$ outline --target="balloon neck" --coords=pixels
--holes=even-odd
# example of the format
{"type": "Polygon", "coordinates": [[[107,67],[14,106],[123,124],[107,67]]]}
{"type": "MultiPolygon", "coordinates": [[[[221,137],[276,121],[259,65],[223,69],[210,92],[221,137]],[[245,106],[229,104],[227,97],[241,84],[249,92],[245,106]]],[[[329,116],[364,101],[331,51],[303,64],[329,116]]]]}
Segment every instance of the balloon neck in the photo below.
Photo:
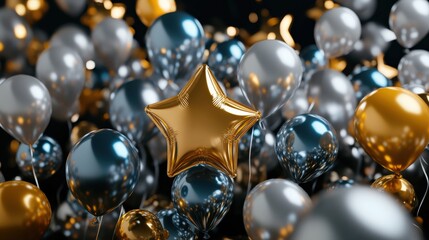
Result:
{"type": "Polygon", "coordinates": [[[399,172],[395,172],[394,175],[395,178],[397,179],[401,179],[402,177],[402,176],[399,172]]]}

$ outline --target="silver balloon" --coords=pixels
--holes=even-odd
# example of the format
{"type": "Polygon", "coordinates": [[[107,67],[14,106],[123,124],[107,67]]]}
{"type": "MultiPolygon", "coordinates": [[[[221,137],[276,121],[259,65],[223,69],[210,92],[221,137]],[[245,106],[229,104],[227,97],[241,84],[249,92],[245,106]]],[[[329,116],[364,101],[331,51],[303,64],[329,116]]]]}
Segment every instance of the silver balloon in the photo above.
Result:
{"type": "Polygon", "coordinates": [[[99,57],[103,64],[113,70],[115,70],[130,57],[131,49],[132,49],[133,37],[126,22],[124,20],[107,17],[104,20],[97,24],[92,32],[92,39],[97,56],[99,57]]]}
{"type": "Polygon", "coordinates": [[[1,46],[0,55],[7,58],[11,58],[16,57],[19,53],[23,53],[26,49],[28,45],[32,38],[32,32],[28,24],[25,19],[16,14],[14,10],[4,7],[0,9],[0,40],[1,46]]]}
{"type": "Polygon", "coordinates": [[[290,119],[300,114],[307,113],[309,109],[309,104],[305,90],[306,89],[300,88],[299,88],[292,97],[282,108],[282,114],[285,119],[290,119]]]}
{"type": "Polygon", "coordinates": [[[246,198],[243,209],[243,218],[246,231],[249,237],[253,240],[280,239],[287,239],[294,230],[298,221],[302,218],[305,213],[309,211],[312,205],[311,200],[307,193],[300,187],[296,184],[290,181],[281,179],[270,179],[259,184],[254,188],[246,198]]]}
{"type": "Polygon", "coordinates": [[[396,38],[395,34],[389,29],[388,29],[383,26],[373,22],[369,22],[363,26],[362,32],[362,36],[361,40],[357,41],[354,46],[353,55],[361,59],[371,60],[387,50],[389,46],[391,41],[395,40],[396,38]]]}
{"type": "Polygon", "coordinates": [[[403,57],[400,61],[398,67],[398,77],[402,85],[419,85],[424,87],[429,91],[429,52],[424,50],[413,50],[403,57]]]}
{"type": "Polygon", "coordinates": [[[238,78],[239,84],[246,98],[255,108],[261,112],[263,118],[269,116],[280,108],[289,100],[301,83],[301,78],[303,71],[301,60],[293,49],[285,43],[277,40],[264,40],[253,45],[243,56],[238,67],[238,78]]]}
{"type": "Polygon", "coordinates": [[[341,5],[345,7],[349,8],[355,12],[359,17],[362,20],[366,20],[370,18],[374,13],[376,9],[377,5],[377,0],[334,0],[337,2],[341,5]]]}
{"type": "Polygon", "coordinates": [[[124,83],[113,93],[113,97],[110,102],[109,112],[110,116],[110,120],[112,124],[116,129],[124,134],[129,138],[137,142],[143,139],[148,141],[153,135],[155,126],[146,114],[144,110],[147,105],[162,100],[162,94],[158,87],[150,80],[141,80],[137,79],[124,83]]]}
{"type": "Polygon", "coordinates": [[[168,236],[168,240],[191,240],[195,239],[194,226],[190,225],[188,221],[178,214],[176,209],[170,209],[162,210],[157,213],[157,216],[163,226],[164,229],[168,231],[169,235],[168,236]]]}
{"type": "Polygon", "coordinates": [[[60,9],[67,13],[69,15],[75,17],[82,13],[86,5],[87,1],[85,0],[55,0],[60,9]]]}
{"type": "Polygon", "coordinates": [[[333,125],[337,132],[341,134],[341,131],[348,128],[349,120],[353,117],[357,103],[353,87],[349,79],[343,74],[337,71],[329,69],[323,69],[325,70],[320,70],[314,73],[306,86],[307,97],[310,105],[313,105],[310,112],[321,116],[325,118],[333,125]]]}
{"type": "Polygon", "coordinates": [[[302,63],[304,67],[304,74],[303,81],[308,81],[309,77],[310,78],[312,73],[317,70],[326,68],[328,64],[328,60],[325,56],[323,52],[315,45],[309,45],[302,50],[299,55],[301,59],[302,63]]]}
{"type": "Polygon", "coordinates": [[[23,174],[28,177],[33,177],[32,169],[34,164],[34,169],[36,174],[38,178],[42,178],[44,179],[48,178],[57,172],[60,167],[61,167],[63,159],[62,151],[60,145],[53,139],[47,136],[42,136],[33,146],[34,151],[33,154],[33,159],[31,158],[30,149],[28,145],[21,143],[16,154],[16,161],[18,166],[23,174]]]}
{"type": "Polygon", "coordinates": [[[413,225],[413,221],[409,213],[389,195],[385,193],[377,191],[368,187],[359,186],[355,186],[350,188],[344,188],[325,192],[319,196],[318,200],[312,209],[297,226],[296,230],[290,239],[293,240],[342,240],[346,239],[351,240],[401,240],[405,239],[422,240],[423,236],[413,225]]]}
{"type": "Polygon", "coordinates": [[[75,25],[67,25],[58,29],[51,37],[50,42],[51,47],[62,46],[66,46],[76,51],[79,55],[85,64],[88,60],[94,60],[94,47],[90,38],[88,34],[84,32],[84,30],[79,27],[75,25]]]}
{"type": "Polygon", "coordinates": [[[83,62],[77,52],[70,48],[63,46],[47,48],[38,58],[36,66],[36,76],[48,89],[51,96],[52,104],[52,116],[59,120],[68,120],[73,114],[73,108],[80,95],[85,83],[85,71],[83,62]]]}
{"type": "Polygon", "coordinates": [[[276,153],[281,166],[288,176],[298,183],[308,182],[318,177],[332,168],[337,157],[339,145],[335,131],[331,125],[326,120],[319,116],[310,114],[305,114],[296,116],[285,123],[276,135],[276,153]]]}
{"type": "Polygon", "coordinates": [[[263,130],[259,124],[255,124],[252,129],[249,130],[240,140],[238,145],[239,153],[238,155],[240,160],[248,161],[250,151],[251,149],[251,154],[252,156],[256,156],[260,154],[263,144],[264,146],[265,138],[265,130],[263,130]],[[252,146],[250,149],[250,144],[252,144],[252,146]],[[252,138],[252,134],[253,132],[253,136],[252,138]]]}
{"type": "Polygon", "coordinates": [[[408,48],[412,47],[425,37],[425,36],[429,31],[429,24],[427,24],[429,17],[429,3],[424,0],[400,0],[393,5],[390,13],[389,20],[389,25],[391,30],[396,34],[397,40],[403,47],[408,48]]]}
{"type": "Polygon", "coordinates": [[[49,123],[52,111],[51,98],[47,88],[37,79],[31,76],[25,75],[15,75],[1,82],[0,87],[0,126],[13,137],[19,141],[28,145],[33,144],[39,139],[49,123]]]}
{"type": "Polygon", "coordinates": [[[344,7],[339,7],[326,11],[317,22],[315,26],[314,33],[316,44],[325,54],[329,58],[333,58],[345,55],[352,51],[355,43],[359,40],[361,33],[361,26],[358,16],[351,10],[344,7]]]}
{"type": "Polygon", "coordinates": [[[266,166],[268,172],[273,170],[277,167],[279,163],[275,152],[275,146],[276,140],[275,136],[271,131],[267,130],[266,129],[265,135],[265,139],[264,144],[261,149],[260,154],[256,158],[260,163],[261,164],[266,166]]]}
{"type": "Polygon", "coordinates": [[[410,83],[411,84],[407,84],[401,85],[401,87],[410,91],[416,94],[421,94],[426,93],[426,87],[418,84],[410,83]]]}
{"type": "Polygon", "coordinates": [[[205,43],[204,38],[204,31],[199,21],[192,16],[184,12],[171,12],[163,15],[153,22],[147,31],[146,36],[146,44],[148,51],[149,58],[155,70],[159,72],[163,77],[169,80],[176,80],[193,73],[194,69],[202,62],[205,43]]]}
{"type": "Polygon", "coordinates": [[[179,174],[174,180],[171,192],[174,206],[177,209],[178,213],[186,217],[197,229],[205,234],[206,238],[208,237],[208,232],[215,228],[229,210],[232,202],[233,194],[233,180],[223,172],[210,166],[201,164],[193,167],[179,174]]]}

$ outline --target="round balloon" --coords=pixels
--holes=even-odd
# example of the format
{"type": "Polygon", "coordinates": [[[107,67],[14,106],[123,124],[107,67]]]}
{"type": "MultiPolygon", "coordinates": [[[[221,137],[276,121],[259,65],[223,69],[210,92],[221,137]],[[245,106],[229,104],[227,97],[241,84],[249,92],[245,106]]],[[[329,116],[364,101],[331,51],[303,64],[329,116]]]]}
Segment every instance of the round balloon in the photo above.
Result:
{"type": "Polygon", "coordinates": [[[208,165],[200,164],[181,173],[175,178],[171,189],[173,203],[179,214],[184,216],[200,231],[207,235],[209,231],[215,228],[229,210],[232,202],[233,194],[233,182],[231,178],[223,172],[208,165]]]}
{"type": "Polygon", "coordinates": [[[314,30],[315,41],[319,49],[323,50],[324,54],[329,58],[333,58],[345,55],[352,51],[355,43],[359,40],[361,33],[361,25],[358,16],[353,11],[348,8],[342,7],[338,7],[325,12],[316,23],[314,30]]]}
{"type": "Polygon", "coordinates": [[[389,29],[379,24],[373,22],[369,22],[363,26],[361,39],[355,43],[353,53],[352,51],[352,56],[356,57],[360,60],[371,60],[383,53],[387,50],[389,46],[391,41],[396,40],[395,34],[389,29]]]}
{"type": "Polygon", "coordinates": [[[329,69],[324,69],[316,72],[312,75],[310,80],[306,86],[307,97],[310,105],[313,105],[310,112],[321,116],[327,119],[334,127],[339,134],[343,129],[347,129],[351,118],[353,117],[356,105],[356,99],[353,87],[349,79],[343,73],[329,69]]]}
{"type": "Polygon", "coordinates": [[[319,116],[310,114],[304,114],[296,116],[285,123],[277,133],[275,150],[280,164],[287,175],[291,177],[295,182],[299,183],[308,182],[318,177],[329,170],[334,164],[337,157],[339,143],[334,128],[323,118],[319,116]]]}
{"type": "Polygon", "coordinates": [[[149,140],[153,135],[155,127],[154,123],[148,117],[144,110],[147,105],[157,102],[163,99],[160,89],[150,80],[142,80],[136,79],[123,84],[113,93],[109,108],[110,120],[112,124],[116,129],[124,134],[133,141],[138,142],[142,140],[149,140]]]}
{"type": "Polygon", "coordinates": [[[304,80],[308,80],[311,76],[311,75],[315,70],[319,70],[325,68],[328,64],[328,60],[325,56],[323,52],[315,45],[309,45],[302,50],[299,55],[304,66],[304,80]]]}
{"type": "Polygon", "coordinates": [[[429,109],[424,101],[417,95],[407,90],[396,87],[379,88],[362,99],[356,110],[354,121],[355,137],[365,151],[370,157],[385,168],[393,172],[398,173],[404,170],[416,160],[424,150],[429,141],[429,123],[427,120],[429,117],[429,109]]]}
{"type": "Polygon", "coordinates": [[[113,70],[117,70],[117,68],[129,58],[132,49],[133,37],[126,22],[121,19],[116,19],[107,17],[96,25],[92,32],[92,41],[94,45],[95,52],[104,65],[113,70]]]}
{"type": "Polygon", "coordinates": [[[351,77],[351,82],[352,82],[356,97],[359,103],[366,95],[379,88],[392,86],[393,85],[391,80],[387,78],[380,72],[375,68],[365,68],[363,67],[353,73],[351,77]]]}
{"type": "Polygon", "coordinates": [[[338,189],[334,191],[327,191],[321,194],[318,198],[310,212],[306,215],[298,225],[290,240],[342,240],[346,239],[351,240],[401,240],[405,239],[422,240],[421,234],[413,224],[413,220],[407,211],[391,197],[386,194],[367,187],[359,186],[353,186],[355,187],[338,189]]]}
{"type": "Polygon", "coordinates": [[[86,5],[87,1],[85,0],[55,0],[60,9],[62,10],[69,15],[75,17],[82,13],[86,5]]]}
{"type": "Polygon", "coordinates": [[[169,80],[177,80],[193,73],[196,67],[202,63],[204,48],[204,32],[200,23],[197,19],[185,12],[171,12],[163,15],[157,19],[153,23],[146,32],[146,44],[149,58],[155,70],[160,73],[163,77],[169,80]]]}
{"type": "Polygon", "coordinates": [[[49,226],[52,214],[50,205],[48,200],[44,193],[37,187],[27,182],[21,181],[8,181],[6,182],[0,183],[0,235],[2,239],[7,240],[24,239],[35,240],[42,239],[42,237],[49,226]]]}
{"type": "Polygon", "coordinates": [[[51,98],[47,88],[46,88],[44,84],[34,77],[27,75],[15,75],[1,82],[0,83],[0,126],[13,137],[19,141],[28,145],[34,144],[40,137],[48,125],[49,123],[52,111],[51,98]]]}
{"type": "Polygon", "coordinates": [[[424,50],[413,50],[403,57],[400,61],[398,67],[398,77],[402,85],[415,85],[424,87],[427,90],[429,90],[429,52],[424,50]]]}
{"type": "Polygon", "coordinates": [[[238,78],[239,84],[248,102],[261,112],[263,118],[265,118],[273,113],[283,106],[291,97],[299,86],[301,82],[301,78],[303,71],[301,61],[293,49],[285,43],[277,40],[264,40],[253,45],[243,56],[238,67],[238,78]]]}
{"type": "Polygon", "coordinates": [[[119,239],[125,240],[144,239],[163,240],[168,238],[168,231],[164,230],[161,223],[157,217],[152,213],[145,210],[136,209],[128,212],[121,216],[116,225],[116,237],[119,239]]]}
{"type": "Polygon", "coordinates": [[[370,18],[374,13],[376,9],[377,5],[377,0],[334,0],[343,6],[349,8],[355,12],[359,17],[362,20],[366,20],[370,18]]]}
{"type": "Polygon", "coordinates": [[[137,150],[125,136],[113,130],[107,129],[101,129],[93,132],[86,135],[73,147],[68,156],[66,164],[66,178],[68,186],[73,195],[86,210],[95,216],[100,216],[112,211],[126,200],[131,194],[138,180],[139,170],[139,159],[137,150]]]}
{"type": "Polygon", "coordinates": [[[34,151],[33,155],[33,159],[31,158],[30,149],[28,145],[21,143],[16,154],[16,161],[18,166],[23,174],[28,177],[33,177],[32,169],[34,165],[34,170],[38,178],[46,179],[55,174],[61,166],[63,161],[62,156],[62,151],[60,145],[53,139],[47,136],[42,136],[33,146],[34,151]]]}
{"type": "Polygon", "coordinates": [[[291,98],[282,108],[282,115],[286,120],[290,119],[300,114],[308,113],[309,109],[309,103],[307,97],[306,92],[304,88],[299,88],[294,94],[291,98]]]}
{"type": "Polygon", "coordinates": [[[168,240],[194,240],[195,235],[193,226],[189,224],[189,222],[185,219],[179,214],[178,214],[176,209],[171,209],[162,210],[157,213],[157,216],[164,228],[169,233],[168,240]]]}
{"type": "Polygon", "coordinates": [[[141,21],[145,24],[143,25],[150,26],[153,22],[153,21],[162,15],[167,13],[176,11],[176,4],[174,0],[137,0],[136,7],[136,12],[141,21]]]}
{"type": "Polygon", "coordinates": [[[27,22],[13,11],[12,8],[4,7],[0,9],[0,42],[2,43],[2,47],[0,49],[0,56],[7,58],[12,58],[18,56],[16,55],[25,51],[32,38],[32,33],[30,28],[27,22]]]}
{"type": "Polygon", "coordinates": [[[68,120],[74,113],[73,108],[80,95],[85,83],[85,71],[84,64],[77,52],[70,48],[63,46],[47,48],[38,58],[36,66],[36,77],[41,80],[48,89],[51,96],[52,104],[52,116],[59,120],[68,120]]]}
{"type": "Polygon", "coordinates": [[[397,40],[403,47],[408,48],[412,47],[425,37],[425,36],[429,31],[429,25],[427,24],[427,20],[429,17],[429,3],[424,0],[400,0],[393,5],[389,16],[389,25],[391,30],[396,34],[397,40]]]}

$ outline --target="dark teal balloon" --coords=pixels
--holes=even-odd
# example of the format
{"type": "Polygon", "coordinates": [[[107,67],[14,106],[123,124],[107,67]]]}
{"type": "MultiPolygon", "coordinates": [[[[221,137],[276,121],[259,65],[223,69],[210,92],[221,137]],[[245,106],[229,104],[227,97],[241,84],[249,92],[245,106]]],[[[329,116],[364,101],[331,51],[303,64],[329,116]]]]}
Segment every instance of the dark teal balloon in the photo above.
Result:
{"type": "Polygon", "coordinates": [[[375,90],[379,88],[388,87],[393,85],[391,80],[386,77],[375,68],[368,68],[362,67],[364,68],[359,69],[356,73],[352,74],[351,80],[355,90],[357,100],[359,101],[368,94],[375,90]]]}
{"type": "Polygon", "coordinates": [[[299,55],[303,64],[304,68],[304,80],[309,79],[312,72],[316,70],[322,69],[326,67],[328,63],[328,61],[323,52],[315,45],[309,45],[302,50],[299,55]]]}
{"type": "Polygon", "coordinates": [[[109,129],[101,129],[90,133],[84,136],[73,148],[69,154],[66,165],[66,178],[69,188],[73,195],[77,200],[87,211],[96,216],[100,216],[112,211],[123,203],[131,194],[138,180],[139,174],[139,159],[137,150],[125,136],[116,131],[109,129]]]}
{"type": "Polygon", "coordinates": [[[170,209],[162,210],[157,213],[157,216],[163,226],[163,228],[169,232],[168,240],[193,240],[195,237],[194,228],[187,220],[177,213],[177,209],[170,209]]]}
{"type": "Polygon", "coordinates": [[[174,206],[177,209],[178,213],[184,216],[200,231],[206,234],[211,230],[215,228],[229,210],[233,197],[233,182],[231,178],[221,171],[207,165],[200,164],[185,171],[179,174],[174,180],[172,188],[172,198],[174,206]]]}

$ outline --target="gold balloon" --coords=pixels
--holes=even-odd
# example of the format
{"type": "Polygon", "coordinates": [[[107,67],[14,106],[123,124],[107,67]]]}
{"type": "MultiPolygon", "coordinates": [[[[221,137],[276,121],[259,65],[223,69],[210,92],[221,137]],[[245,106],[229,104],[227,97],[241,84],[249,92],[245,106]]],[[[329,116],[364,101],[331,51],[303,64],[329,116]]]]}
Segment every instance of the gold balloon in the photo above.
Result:
{"type": "Polygon", "coordinates": [[[37,187],[25,181],[8,181],[6,182],[0,183],[0,238],[3,240],[9,240],[24,239],[28,240],[33,239],[41,239],[43,235],[49,226],[51,218],[51,208],[48,200],[44,193],[37,187]]]}
{"type": "Polygon", "coordinates": [[[238,152],[238,143],[240,139],[260,118],[260,113],[227,97],[220,87],[207,65],[202,65],[177,96],[146,106],[146,112],[167,139],[167,175],[172,177],[193,166],[203,163],[208,164],[227,173],[232,177],[236,176],[238,152]]]}
{"type": "Polygon", "coordinates": [[[393,172],[398,173],[404,170],[416,160],[424,150],[429,141],[429,109],[423,100],[415,94],[407,90],[396,87],[389,87],[376,90],[363,98],[357,107],[354,119],[355,137],[369,156],[385,168],[393,172]]]}
{"type": "Polygon", "coordinates": [[[152,22],[160,16],[167,13],[176,11],[176,5],[174,0],[137,0],[136,7],[136,12],[139,17],[144,24],[144,25],[149,26],[153,23],[152,22]]]}
{"type": "Polygon", "coordinates": [[[12,9],[19,15],[23,17],[31,24],[41,19],[46,11],[48,10],[48,5],[45,0],[6,0],[6,6],[12,9]]]}
{"type": "Polygon", "coordinates": [[[168,231],[164,230],[162,225],[158,218],[154,214],[150,212],[145,210],[136,209],[128,212],[121,216],[116,225],[116,238],[123,240],[132,240],[136,239],[149,240],[161,240],[168,239],[168,231]]]}
{"type": "Polygon", "coordinates": [[[414,189],[410,182],[403,178],[399,175],[392,174],[392,175],[383,176],[377,179],[371,186],[371,187],[391,194],[410,211],[415,207],[416,202],[416,198],[414,189]]]}

